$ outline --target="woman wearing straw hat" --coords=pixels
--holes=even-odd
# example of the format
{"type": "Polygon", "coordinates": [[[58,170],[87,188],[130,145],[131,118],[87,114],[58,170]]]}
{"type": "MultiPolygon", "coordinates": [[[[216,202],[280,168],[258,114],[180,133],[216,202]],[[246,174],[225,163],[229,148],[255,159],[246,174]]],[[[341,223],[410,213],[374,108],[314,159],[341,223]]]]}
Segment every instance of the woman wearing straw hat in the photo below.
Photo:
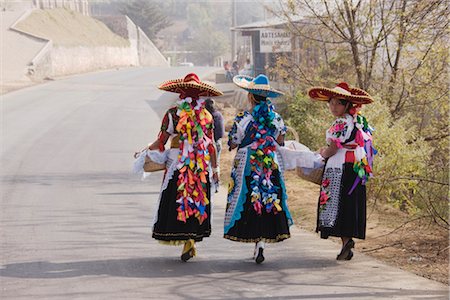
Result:
{"type": "Polygon", "coordinates": [[[308,89],[309,96],[314,100],[327,101],[331,112],[336,118],[333,124],[326,132],[326,138],[327,146],[320,149],[320,153],[326,160],[319,196],[317,226],[316,231],[320,232],[322,239],[331,236],[341,237],[342,243],[342,250],[337,256],[337,260],[350,260],[353,256],[352,248],[356,245],[352,238],[365,239],[366,221],[366,182],[372,175],[372,162],[375,151],[372,146],[372,140],[371,129],[364,117],[357,112],[363,104],[369,104],[374,101],[368,93],[360,89],[351,87],[346,83],[340,83],[335,88],[315,87],[308,89]]]}
{"type": "Polygon", "coordinates": [[[248,111],[238,114],[229,133],[229,150],[237,148],[231,175],[224,225],[224,237],[229,240],[248,243],[255,243],[255,261],[259,264],[264,261],[263,251],[266,242],[280,242],[290,237],[289,226],[292,222],[287,203],[287,197],[283,173],[283,166],[278,149],[284,142],[286,128],[280,115],[276,113],[269,99],[283,94],[270,86],[268,78],[264,75],[259,75],[255,78],[243,75],[238,75],[233,78],[234,83],[248,92],[248,99],[251,107],[248,111]]]}
{"type": "Polygon", "coordinates": [[[184,78],[164,82],[159,86],[161,90],[178,93],[180,100],[165,113],[157,140],[149,146],[150,150],[163,150],[170,136],[171,142],[166,169],[160,193],[158,208],[153,229],[153,237],[164,244],[175,245],[184,245],[181,257],[181,261],[186,261],[196,255],[195,243],[210,235],[211,229],[211,202],[211,180],[218,181],[218,169],[214,144],[212,116],[204,107],[204,97],[219,96],[223,93],[211,86],[200,81],[196,74],[191,73],[184,78]]]}

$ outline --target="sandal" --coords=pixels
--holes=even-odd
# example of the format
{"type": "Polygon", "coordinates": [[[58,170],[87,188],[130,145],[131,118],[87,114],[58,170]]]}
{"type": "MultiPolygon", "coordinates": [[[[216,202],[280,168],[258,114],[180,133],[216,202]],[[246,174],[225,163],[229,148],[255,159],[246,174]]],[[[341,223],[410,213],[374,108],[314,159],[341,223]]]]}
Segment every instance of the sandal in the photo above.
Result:
{"type": "Polygon", "coordinates": [[[349,260],[353,257],[353,253],[350,249],[354,248],[355,243],[351,238],[343,247],[340,253],[337,255],[336,260],[349,260]]]}
{"type": "Polygon", "coordinates": [[[196,255],[195,243],[194,240],[189,240],[185,243],[181,257],[181,259],[183,262],[187,262],[188,260],[196,255]]]}

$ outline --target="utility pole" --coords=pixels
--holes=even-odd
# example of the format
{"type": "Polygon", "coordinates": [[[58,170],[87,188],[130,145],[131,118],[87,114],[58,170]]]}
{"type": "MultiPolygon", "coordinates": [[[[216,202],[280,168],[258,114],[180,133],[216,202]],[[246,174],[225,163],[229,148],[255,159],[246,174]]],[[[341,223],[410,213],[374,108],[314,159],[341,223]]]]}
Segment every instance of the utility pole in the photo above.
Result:
{"type": "MultiPolygon", "coordinates": [[[[236,55],[236,32],[237,31],[233,30],[231,32],[231,61],[232,63],[235,59],[236,55]]],[[[236,25],[236,0],[231,0],[231,5],[232,5],[231,9],[232,19],[231,26],[233,29],[236,25]]]]}

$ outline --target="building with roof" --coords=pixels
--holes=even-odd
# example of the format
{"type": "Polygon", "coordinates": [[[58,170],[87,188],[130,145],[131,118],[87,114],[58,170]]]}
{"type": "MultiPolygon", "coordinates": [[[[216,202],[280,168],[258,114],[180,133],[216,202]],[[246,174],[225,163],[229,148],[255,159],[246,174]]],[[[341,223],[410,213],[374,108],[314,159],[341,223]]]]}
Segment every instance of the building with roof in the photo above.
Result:
{"type": "Polygon", "coordinates": [[[318,61],[318,51],[317,47],[310,47],[304,43],[304,39],[299,35],[294,34],[292,30],[289,30],[290,25],[298,26],[301,22],[303,27],[308,27],[309,24],[300,18],[288,20],[279,18],[274,18],[266,20],[242,25],[231,28],[231,30],[239,33],[241,41],[240,40],[241,47],[237,53],[239,62],[249,57],[254,67],[254,74],[262,73],[268,75],[272,80],[276,78],[276,74],[271,74],[271,69],[275,66],[278,57],[283,56],[299,64],[316,64],[318,61]]]}
{"type": "Polygon", "coordinates": [[[254,68],[254,73],[258,74],[262,73],[267,75],[269,69],[275,66],[277,55],[292,55],[293,49],[293,37],[291,32],[287,30],[287,21],[277,18],[246,24],[232,28],[231,30],[239,33],[242,40],[241,43],[241,47],[237,54],[240,61],[250,58],[254,68]]]}

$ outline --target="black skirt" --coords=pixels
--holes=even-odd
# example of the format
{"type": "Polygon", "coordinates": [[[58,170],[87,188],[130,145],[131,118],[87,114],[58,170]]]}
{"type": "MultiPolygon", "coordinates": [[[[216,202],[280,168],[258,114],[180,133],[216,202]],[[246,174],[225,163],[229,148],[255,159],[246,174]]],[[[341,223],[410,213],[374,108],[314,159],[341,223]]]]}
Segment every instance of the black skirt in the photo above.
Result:
{"type": "MultiPolygon", "coordinates": [[[[241,215],[241,217],[234,225],[224,236],[224,238],[234,241],[253,243],[254,242],[264,241],[270,243],[280,242],[290,237],[288,220],[284,211],[276,213],[267,213],[264,208],[259,216],[251,203],[251,196],[250,192],[247,195],[241,215]]],[[[279,176],[280,176],[279,172],[275,170],[273,184],[280,186],[279,176]]],[[[249,175],[246,178],[247,189],[250,191],[250,183],[252,179],[249,175]]],[[[281,199],[282,192],[280,188],[278,194],[278,198],[281,199]]]]}
{"type": "MultiPolygon", "coordinates": [[[[173,177],[169,182],[167,188],[162,193],[157,215],[157,220],[153,228],[153,233],[152,237],[158,240],[167,242],[176,241],[184,241],[189,239],[193,239],[198,242],[202,240],[205,237],[209,237],[211,233],[211,213],[210,204],[207,205],[205,211],[208,217],[200,224],[198,219],[193,216],[189,217],[185,222],[177,220],[178,213],[177,209],[179,205],[176,201],[177,191],[177,183],[179,171],[175,171],[173,177]]],[[[207,196],[210,202],[211,200],[209,175],[207,175],[207,182],[206,186],[207,190],[207,196]]]]}
{"type": "MultiPolygon", "coordinates": [[[[339,199],[338,212],[335,224],[332,228],[319,226],[319,223],[317,222],[316,232],[320,232],[321,238],[328,238],[329,236],[365,239],[366,227],[366,186],[361,184],[361,180],[350,195],[347,194],[351,189],[355,181],[357,175],[353,170],[353,163],[345,163],[341,180],[340,198],[339,199]]],[[[318,206],[317,215],[319,215],[319,204],[318,206]]]]}

